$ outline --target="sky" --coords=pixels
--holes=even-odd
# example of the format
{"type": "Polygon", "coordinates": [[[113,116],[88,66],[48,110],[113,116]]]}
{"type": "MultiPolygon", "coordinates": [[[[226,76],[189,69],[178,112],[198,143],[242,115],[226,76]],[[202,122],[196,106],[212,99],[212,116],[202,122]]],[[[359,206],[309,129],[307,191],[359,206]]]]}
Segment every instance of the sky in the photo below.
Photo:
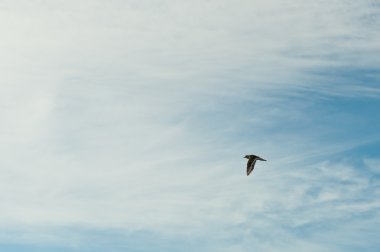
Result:
{"type": "Polygon", "coordinates": [[[380,251],[380,92],[380,0],[237,0],[177,1],[161,0],[53,0],[0,0],[0,119],[0,250],[10,252],[108,252],[193,251],[208,252],[285,251],[333,252],[380,251]],[[246,177],[246,154],[256,154],[269,161],[257,163],[251,175],[246,177]]]}

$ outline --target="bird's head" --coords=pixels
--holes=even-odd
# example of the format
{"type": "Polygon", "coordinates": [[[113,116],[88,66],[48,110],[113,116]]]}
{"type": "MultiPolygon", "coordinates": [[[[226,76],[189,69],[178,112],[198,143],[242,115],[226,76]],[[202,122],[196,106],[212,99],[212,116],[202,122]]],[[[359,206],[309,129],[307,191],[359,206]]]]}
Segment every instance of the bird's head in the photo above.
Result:
{"type": "Polygon", "coordinates": [[[249,155],[246,155],[243,157],[249,159],[249,155]]]}

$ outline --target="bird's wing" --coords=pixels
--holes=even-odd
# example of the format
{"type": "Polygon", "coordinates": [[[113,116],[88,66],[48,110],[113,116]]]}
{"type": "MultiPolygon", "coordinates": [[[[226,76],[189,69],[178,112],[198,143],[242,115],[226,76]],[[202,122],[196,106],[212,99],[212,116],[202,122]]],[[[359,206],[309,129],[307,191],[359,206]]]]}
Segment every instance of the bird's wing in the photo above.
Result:
{"type": "Polygon", "coordinates": [[[247,176],[253,171],[255,163],[256,163],[256,159],[249,159],[247,165],[247,176]]]}
{"type": "Polygon", "coordinates": [[[262,158],[257,156],[257,158],[255,159],[263,161],[268,161],[262,158]]]}

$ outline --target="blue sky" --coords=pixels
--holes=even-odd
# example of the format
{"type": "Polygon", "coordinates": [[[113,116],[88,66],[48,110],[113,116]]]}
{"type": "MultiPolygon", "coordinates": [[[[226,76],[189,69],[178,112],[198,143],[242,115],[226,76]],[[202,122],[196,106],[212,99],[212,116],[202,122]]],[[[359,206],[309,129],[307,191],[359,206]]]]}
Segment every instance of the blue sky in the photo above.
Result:
{"type": "Polygon", "coordinates": [[[20,1],[0,1],[1,52],[0,101],[0,148],[0,250],[12,252],[33,251],[81,252],[214,251],[222,252],[269,251],[379,251],[380,215],[380,58],[380,6],[378,1],[329,0],[181,1],[118,1],[83,0],[79,1],[20,1]],[[269,161],[257,163],[250,177],[245,176],[246,154],[258,154],[269,161]]]}

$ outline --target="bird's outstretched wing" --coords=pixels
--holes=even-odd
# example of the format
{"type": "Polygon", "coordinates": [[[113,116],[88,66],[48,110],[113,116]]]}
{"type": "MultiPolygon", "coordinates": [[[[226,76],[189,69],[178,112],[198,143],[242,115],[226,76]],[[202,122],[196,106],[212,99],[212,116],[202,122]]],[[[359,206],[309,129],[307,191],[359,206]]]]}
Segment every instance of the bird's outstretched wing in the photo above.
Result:
{"type": "Polygon", "coordinates": [[[256,160],[266,161],[268,161],[264,159],[258,156],[257,155],[256,160]]]}
{"type": "Polygon", "coordinates": [[[247,176],[253,171],[255,163],[256,163],[256,159],[254,157],[253,159],[249,159],[247,163],[247,176]]]}

